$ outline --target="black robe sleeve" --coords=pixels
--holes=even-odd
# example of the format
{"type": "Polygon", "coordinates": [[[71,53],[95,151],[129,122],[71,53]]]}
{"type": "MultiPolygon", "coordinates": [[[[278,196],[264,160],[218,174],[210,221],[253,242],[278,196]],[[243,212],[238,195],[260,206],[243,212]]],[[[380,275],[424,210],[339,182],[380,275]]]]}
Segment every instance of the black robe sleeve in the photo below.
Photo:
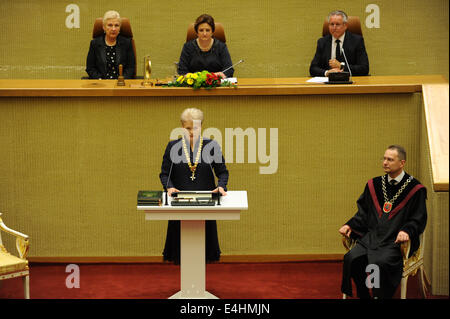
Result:
{"type": "Polygon", "coordinates": [[[346,225],[350,226],[352,231],[351,236],[352,238],[363,237],[368,231],[368,216],[370,209],[368,205],[368,201],[371,200],[367,183],[365,189],[357,201],[357,207],[358,209],[355,215],[348,221],[347,221],[346,225]]]}
{"type": "MultiPolygon", "coordinates": [[[[362,238],[363,242],[370,247],[380,245],[393,244],[399,232],[403,231],[409,234],[411,245],[410,256],[419,248],[420,240],[419,236],[423,233],[427,222],[426,195],[426,188],[421,188],[410,198],[405,207],[399,211],[397,215],[391,219],[387,219],[390,215],[383,213],[380,218],[375,209],[373,200],[367,183],[364,192],[357,201],[358,211],[346,224],[352,228],[352,238],[362,238]],[[381,217],[384,221],[379,221],[381,217]]],[[[402,196],[407,196],[406,191],[402,196]]],[[[416,185],[419,182],[415,181],[416,185]]],[[[380,205],[382,208],[382,201],[380,205]]]]}
{"type": "Polygon", "coordinates": [[[425,229],[427,221],[427,217],[426,200],[427,196],[426,189],[422,188],[412,197],[409,204],[411,208],[408,218],[403,225],[400,230],[405,232],[409,235],[411,242],[410,256],[419,248],[420,242],[420,236],[425,229]]]}

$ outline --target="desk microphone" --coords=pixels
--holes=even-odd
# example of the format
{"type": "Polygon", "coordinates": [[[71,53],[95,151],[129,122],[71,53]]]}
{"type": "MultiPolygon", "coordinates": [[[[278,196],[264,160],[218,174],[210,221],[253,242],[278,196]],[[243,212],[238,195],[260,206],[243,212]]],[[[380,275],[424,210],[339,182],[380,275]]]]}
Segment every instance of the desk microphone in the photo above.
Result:
{"type": "MultiPolygon", "coordinates": [[[[211,169],[212,175],[213,175],[214,183],[215,185],[215,176],[214,171],[212,167],[211,162],[212,162],[209,157],[209,154],[205,153],[207,154],[208,163],[211,169]]],[[[221,194],[219,189],[218,188],[219,187],[217,184],[218,193],[218,198],[217,196],[218,200],[217,205],[220,206],[221,204],[220,205],[220,200],[221,194]]]]}
{"type": "Polygon", "coordinates": [[[172,169],[173,165],[173,162],[171,162],[171,165],[168,177],[165,188],[165,206],[169,205],[168,204],[168,186],[169,182],[172,169]]]}
{"type": "Polygon", "coordinates": [[[350,77],[349,81],[352,82],[352,74],[350,66],[346,57],[345,52],[343,47],[341,47],[341,52],[343,55],[347,65],[348,69],[349,69],[350,77]]]}
{"type": "Polygon", "coordinates": [[[237,65],[245,61],[242,59],[238,61],[238,62],[222,71],[223,74],[225,72],[237,65]]]}

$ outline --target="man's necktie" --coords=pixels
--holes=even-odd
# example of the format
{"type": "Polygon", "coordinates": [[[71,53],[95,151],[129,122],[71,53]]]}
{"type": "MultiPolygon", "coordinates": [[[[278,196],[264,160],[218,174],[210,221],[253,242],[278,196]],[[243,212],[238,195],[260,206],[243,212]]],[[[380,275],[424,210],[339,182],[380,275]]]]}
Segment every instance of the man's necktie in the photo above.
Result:
{"type": "Polygon", "coordinates": [[[341,53],[340,40],[336,40],[335,43],[336,41],[336,50],[335,54],[336,56],[336,60],[341,61],[339,62],[343,62],[341,60],[341,53]]]}
{"type": "Polygon", "coordinates": [[[393,178],[390,182],[390,184],[393,185],[391,186],[396,185],[396,180],[394,179],[393,178]]]}

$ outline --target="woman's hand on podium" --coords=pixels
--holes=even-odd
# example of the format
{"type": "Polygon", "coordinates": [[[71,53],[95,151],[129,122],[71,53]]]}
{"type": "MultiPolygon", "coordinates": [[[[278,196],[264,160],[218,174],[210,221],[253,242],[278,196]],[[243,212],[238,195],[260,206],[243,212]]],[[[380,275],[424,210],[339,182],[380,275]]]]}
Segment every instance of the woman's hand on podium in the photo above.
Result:
{"type": "Polygon", "coordinates": [[[226,196],[227,194],[225,190],[223,189],[225,188],[219,187],[215,189],[211,192],[218,193],[216,192],[221,192],[219,193],[223,196],[226,196]]]}
{"type": "Polygon", "coordinates": [[[172,195],[172,193],[180,192],[179,191],[179,190],[175,188],[168,188],[167,192],[169,197],[170,196],[172,195]]]}

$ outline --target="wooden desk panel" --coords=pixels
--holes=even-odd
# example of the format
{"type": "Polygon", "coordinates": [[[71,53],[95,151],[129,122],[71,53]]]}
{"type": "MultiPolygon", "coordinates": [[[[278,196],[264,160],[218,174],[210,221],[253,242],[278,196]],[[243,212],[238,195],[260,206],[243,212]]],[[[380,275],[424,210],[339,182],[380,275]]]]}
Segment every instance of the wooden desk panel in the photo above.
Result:
{"type": "Polygon", "coordinates": [[[126,80],[125,87],[116,87],[116,80],[0,80],[0,96],[38,96],[75,96],[79,97],[86,96],[202,96],[230,96],[279,95],[299,95],[338,94],[361,94],[384,93],[406,93],[421,92],[423,83],[433,84],[447,82],[442,75],[421,75],[419,76],[391,76],[353,77],[353,85],[339,85],[313,84],[306,82],[309,78],[274,78],[270,79],[258,78],[247,78],[238,79],[238,88],[218,88],[210,90],[201,89],[196,91],[190,88],[146,87],[141,86],[142,80],[126,80]]]}

